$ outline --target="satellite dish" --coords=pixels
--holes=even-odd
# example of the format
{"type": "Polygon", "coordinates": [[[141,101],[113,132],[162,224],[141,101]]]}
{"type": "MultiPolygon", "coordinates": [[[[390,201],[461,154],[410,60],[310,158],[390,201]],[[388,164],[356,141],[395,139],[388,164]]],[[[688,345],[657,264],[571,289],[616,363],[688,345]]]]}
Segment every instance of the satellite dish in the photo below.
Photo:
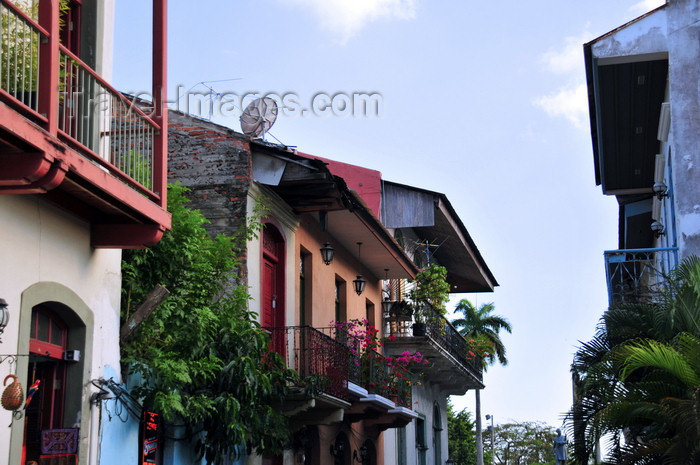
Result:
{"type": "Polygon", "coordinates": [[[256,99],[249,104],[243,112],[240,118],[242,132],[247,136],[253,138],[258,138],[263,136],[272,126],[277,118],[278,110],[277,103],[271,98],[266,97],[256,99]]]}

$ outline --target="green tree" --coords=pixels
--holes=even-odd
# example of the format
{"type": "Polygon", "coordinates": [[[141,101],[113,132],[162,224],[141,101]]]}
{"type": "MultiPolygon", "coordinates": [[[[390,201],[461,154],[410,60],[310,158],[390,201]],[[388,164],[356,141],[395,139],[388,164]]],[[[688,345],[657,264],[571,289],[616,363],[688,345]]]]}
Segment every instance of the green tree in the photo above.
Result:
{"type": "Polygon", "coordinates": [[[157,284],[165,285],[171,294],[141,326],[133,339],[122,348],[122,357],[134,381],[140,383],[133,393],[143,401],[144,408],[160,413],[169,424],[184,425],[187,437],[209,463],[221,463],[225,455],[235,455],[242,445],[262,453],[279,453],[289,438],[286,420],[278,408],[287,391],[287,384],[293,380],[294,372],[287,370],[280,356],[269,351],[269,339],[256,322],[255,315],[248,310],[248,297],[245,286],[229,286],[236,279],[232,272],[239,263],[236,257],[249,234],[260,228],[255,221],[237,238],[221,235],[211,239],[204,228],[206,221],[200,212],[186,208],[186,188],[170,184],[168,194],[169,211],[172,215],[172,228],[157,245],[150,249],[125,251],[123,261],[123,319],[128,318],[130,311],[157,284]]]}
{"type": "MultiPolygon", "coordinates": [[[[520,464],[537,465],[548,465],[556,463],[552,450],[553,439],[555,435],[555,428],[540,422],[514,422],[495,426],[493,437],[493,465],[516,465],[520,464]]],[[[487,434],[485,440],[487,448],[491,447],[491,435],[487,434]]]]}
{"type": "MultiPolygon", "coordinates": [[[[453,320],[452,323],[465,338],[486,342],[491,348],[487,356],[482,358],[483,368],[485,369],[497,361],[502,365],[507,365],[506,350],[499,334],[502,329],[511,334],[512,330],[510,323],[504,317],[491,314],[496,309],[493,303],[482,304],[478,309],[467,299],[462,299],[455,308],[462,313],[464,317],[453,320]]],[[[481,420],[480,389],[475,389],[475,398],[476,434],[477,458],[477,465],[483,465],[483,450],[481,420]]]]}
{"type": "Polygon", "coordinates": [[[574,457],[577,463],[585,463],[594,453],[597,440],[607,433],[612,439],[608,445],[613,463],[699,463],[700,423],[698,419],[700,364],[700,259],[691,256],[671,273],[661,291],[652,295],[647,303],[612,306],[604,315],[594,338],[581,346],[575,355],[572,369],[576,383],[576,399],[571,411],[575,442],[574,457]]]}
{"type": "Polygon", "coordinates": [[[452,404],[448,398],[447,410],[448,432],[448,443],[449,457],[454,460],[455,465],[476,465],[476,452],[475,425],[471,417],[471,413],[466,410],[455,412],[452,404]]]}

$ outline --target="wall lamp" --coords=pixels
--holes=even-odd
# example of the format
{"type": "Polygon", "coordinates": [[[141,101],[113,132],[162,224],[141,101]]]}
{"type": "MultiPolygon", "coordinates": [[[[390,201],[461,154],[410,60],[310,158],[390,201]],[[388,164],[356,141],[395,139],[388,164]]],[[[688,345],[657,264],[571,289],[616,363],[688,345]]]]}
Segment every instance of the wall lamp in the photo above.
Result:
{"type": "Polygon", "coordinates": [[[337,457],[342,456],[342,455],[344,451],[344,444],[345,443],[336,441],[336,443],[332,443],[330,446],[330,453],[333,457],[337,457]]]}
{"type": "Polygon", "coordinates": [[[365,463],[366,457],[367,459],[368,450],[366,446],[362,445],[359,450],[359,455],[357,450],[353,451],[353,459],[358,462],[361,463],[365,463]]]}
{"type": "Polygon", "coordinates": [[[385,297],[381,304],[382,306],[382,310],[385,317],[390,317],[391,315],[391,310],[393,306],[394,302],[390,301],[390,297],[385,297]]]}
{"type": "Polygon", "coordinates": [[[355,292],[356,292],[358,296],[362,294],[364,290],[366,284],[366,280],[360,275],[357,275],[357,278],[353,281],[355,292]]]}
{"type": "MultiPolygon", "coordinates": [[[[357,278],[353,282],[355,291],[359,297],[364,290],[366,284],[366,280],[361,275],[357,275],[357,278]]],[[[358,248],[358,261],[361,263],[360,259],[361,255],[361,248],[362,242],[357,242],[358,248]]]]}
{"type": "Polygon", "coordinates": [[[325,264],[328,265],[333,261],[334,255],[334,249],[330,244],[329,242],[325,242],[323,246],[320,250],[322,259],[325,264]]]}
{"type": "Polygon", "coordinates": [[[8,305],[5,299],[0,298],[0,334],[2,334],[5,328],[9,322],[9,316],[8,305]]]}
{"type": "Polygon", "coordinates": [[[668,189],[667,185],[663,182],[656,182],[653,186],[653,191],[656,196],[660,201],[664,197],[668,197],[668,189]]]}
{"type": "Polygon", "coordinates": [[[665,230],[664,226],[661,222],[657,221],[655,221],[651,223],[651,229],[654,235],[658,238],[663,235],[665,234],[665,230]]]}

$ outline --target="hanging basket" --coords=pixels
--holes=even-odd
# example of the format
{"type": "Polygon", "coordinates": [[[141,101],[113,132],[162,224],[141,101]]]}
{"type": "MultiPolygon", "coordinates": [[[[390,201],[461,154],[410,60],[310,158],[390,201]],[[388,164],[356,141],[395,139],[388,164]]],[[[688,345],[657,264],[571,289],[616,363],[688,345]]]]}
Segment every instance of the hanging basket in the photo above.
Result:
{"type": "Polygon", "coordinates": [[[7,385],[8,378],[13,381],[5,389],[0,400],[0,404],[7,410],[13,411],[18,409],[22,406],[23,400],[23,390],[17,376],[11,374],[6,376],[3,385],[7,385]]]}

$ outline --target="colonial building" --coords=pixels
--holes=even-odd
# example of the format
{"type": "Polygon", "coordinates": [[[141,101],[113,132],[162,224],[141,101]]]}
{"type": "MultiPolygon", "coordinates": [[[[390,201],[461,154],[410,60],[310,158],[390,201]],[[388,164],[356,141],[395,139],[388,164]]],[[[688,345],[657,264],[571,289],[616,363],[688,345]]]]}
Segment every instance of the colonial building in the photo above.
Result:
{"type": "Polygon", "coordinates": [[[454,292],[492,291],[496,283],[463,225],[444,195],[384,181],[377,171],[317,158],[288,148],[251,139],[222,126],[175,112],[170,112],[170,179],[190,188],[191,207],[198,209],[210,220],[210,234],[238,232],[243,221],[262,206],[264,227],[259,237],[248,242],[239,281],[250,288],[251,309],[259,314],[261,325],[270,333],[273,348],[285,357],[289,366],[297,370],[304,381],[282,407],[290,421],[291,448],[281,457],[248,457],[248,463],[379,464],[415,463],[442,464],[447,458],[446,396],[483,387],[479,362],[468,358],[466,342],[442,316],[436,316],[425,334],[412,333],[412,318],[397,317],[395,305],[404,297],[407,283],[429,259],[447,266],[450,286],[454,292]],[[420,376],[421,383],[395,384],[393,360],[405,351],[423,353],[427,363],[414,366],[411,373],[420,376]],[[443,245],[426,256],[422,247],[407,247],[416,242],[422,245],[429,236],[443,245]],[[376,329],[376,346],[363,350],[368,328],[376,329]],[[407,216],[381,215],[384,206],[394,212],[405,211],[407,216]],[[388,229],[385,220],[393,222],[388,229]]]}
{"type": "Polygon", "coordinates": [[[610,303],[634,301],[642,297],[667,272],[687,256],[700,254],[700,176],[697,171],[700,164],[700,100],[698,96],[698,77],[700,73],[700,3],[690,0],[670,0],[664,5],[584,45],[596,182],[606,195],[615,195],[619,205],[619,248],[604,252],[610,303]]]}
{"type": "MultiPolygon", "coordinates": [[[[101,392],[93,383],[112,378],[120,383],[119,324],[121,281],[121,249],[147,247],[157,242],[171,224],[166,205],[167,116],[157,101],[150,116],[134,107],[110,86],[113,0],[0,1],[0,216],[4,222],[0,234],[3,265],[0,269],[0,303],[10,319],[0,318],[4,330],[0,344],[0,377],[5,383],[0,421],[5,429],[0,436],[0,464],[95,464],[101,455],[104,463],[123,463],[127,455],[120,455],[121,437],[110,434],[110,426],[100,424],[101,392]],[[30,402],[26,395],[13,396],[20,385],[25,395],[38,386],[30,402]]],[[[161,95],[165,85],[165,0],[153,0],[154,95],[161,95]]],[[[137,461],[139,454],[135,437],[130,460],[137,461]]]]}

